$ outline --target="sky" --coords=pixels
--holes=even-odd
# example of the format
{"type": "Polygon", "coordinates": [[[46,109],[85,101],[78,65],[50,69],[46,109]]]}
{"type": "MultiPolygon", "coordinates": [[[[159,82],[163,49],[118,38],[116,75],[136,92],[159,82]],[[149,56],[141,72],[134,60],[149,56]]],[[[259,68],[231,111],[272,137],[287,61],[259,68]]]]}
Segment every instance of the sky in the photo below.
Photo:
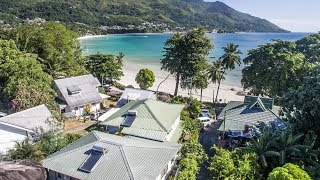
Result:
{"type": "MultiPolygon", "coordinates": [[[[320,32],[320,0],[218,0],[223,2],[229,6],[241,12],[247,13],[270,21],[280,27],[293,32],[320,32]]],[[[213,2],[217,0],[215,0],[204,0],[213,2]]]]}

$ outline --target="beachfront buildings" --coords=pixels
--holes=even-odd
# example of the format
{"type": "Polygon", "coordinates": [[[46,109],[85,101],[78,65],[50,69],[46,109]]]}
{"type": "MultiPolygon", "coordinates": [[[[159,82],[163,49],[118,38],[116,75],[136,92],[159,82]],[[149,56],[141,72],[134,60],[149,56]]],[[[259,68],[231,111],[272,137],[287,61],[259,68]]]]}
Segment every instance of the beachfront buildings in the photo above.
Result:
{"type": "Polygon", "coordinates": [[[138,101],[147,99],[151,99],[156,100],[156,96],[153,91],[144,90],[140,89],[126,88],[120,98],[117,104],[117,107],[122,107],[129,102],[133,100],[138,100],[138,101]]]}
{"type": "Polygon", "coordinates": [[[254,126],[258,126],[263,123],[272,127],[279,128],[284,128],[284,124],[277,114],[279,113],[279,107],[274,105],[274,100],[270,98],[261,97],[255,96],[245,96],[244,100],[243,102],[239,101],[235,101],[228,103],[226,107],[222,111],[217,118],[224,121],[219,129],[220,131],[237,130],[243,130],[245,126],[253,127],[254,126]]]}
{"type": "Polygon", "coordinates": [[[180,118],[180,114],[185,105],[178,104],[170,104],[150,99],[138,101],[136,100],[132,100],[102,122],[101,125],[105,125],[108,133],[120,132],[125,135],[143,138],[158,141],[170,141],[177,142],[181,135],[180,118]]]}
{"type": "Polygon", "coordinates": [[[96,78],[91,74],[87,75],[74,77],[59,79],[54,80],[53,87],[58,95],[57,101],[60,107],[60,112],[68,114],[72,116],[81,116],[88,113],[85,106],[90,107],[90,111],[95,112],[100,110],[100,105],[105,95],[99,93],[98,88],[101,85],[97,78],[96,78]]]}
{"type": "Polygon", "coordinates": [[[181,147],[181,145],[176,143],[169,143],[157,142],[140,138],[136,138],[122,137],[97,131],[92,131],[92,132],[50,156],[43,161],[43,166],[48,169],[49,175],[49,180],[57,180],[66,179],[70,180],[75,179],[84,179],[101,180],[112,179],[119,180],[136,179],[161,180],[166,178],[175,163],[177,156],[177,154],[181,147]]]}
{"type": "Polygon", "coordinates": [[[23,142],[28,136],[32,141],[33,136],[43,132],[47,132],[51,130],[50,121],[54,121],[52,115],[48,109],[44,104],[39,106],[35,107],[22,111],[12,114],[0,118],[0,154],[3,155],[7,153],[7,151],[15,146],[17,142],[23,142]]]}

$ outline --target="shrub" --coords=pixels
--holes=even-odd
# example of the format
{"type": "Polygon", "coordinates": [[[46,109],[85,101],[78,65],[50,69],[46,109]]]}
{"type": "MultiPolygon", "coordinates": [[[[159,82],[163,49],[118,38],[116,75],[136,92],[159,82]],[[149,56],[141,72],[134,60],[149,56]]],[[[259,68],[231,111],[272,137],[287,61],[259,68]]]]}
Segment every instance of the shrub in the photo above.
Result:
{"type": "Polygon", "coordinates": [[[261,178],[260,169],[258,163],[257,157],[255,153],[247,153],[243,154],[239,151],[235,150],[236,151],[231,151],[221,148],[214,146],[215,154],[215,155],[211,160],[210,167],[208,168],[211,173],[212,173],[213,179],[240,179],[244,180],[259,179],[261,178]]]}
{"type": "Polygon", "coordinates": [[[308,173],[300,168],[299,166],[290,163],[288,163],[283,166],[284,167],[278,167],[272,170],[272,171],[269,175],[267,180],[311,180],[311,179],[308,173]]]}

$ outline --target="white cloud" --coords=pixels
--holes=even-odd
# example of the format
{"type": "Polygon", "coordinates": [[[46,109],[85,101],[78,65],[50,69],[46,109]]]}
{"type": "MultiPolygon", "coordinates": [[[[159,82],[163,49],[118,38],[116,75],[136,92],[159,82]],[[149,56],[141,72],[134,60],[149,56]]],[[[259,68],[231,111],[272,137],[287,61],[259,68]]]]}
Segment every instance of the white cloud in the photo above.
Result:
{"type": "Polygon", "coordinates": [[[320,20],[313,20],[295,19],[269,19],[270,21],[279,26],[285,29],[295,32],[319,32],[320,30],[320,20]]]}

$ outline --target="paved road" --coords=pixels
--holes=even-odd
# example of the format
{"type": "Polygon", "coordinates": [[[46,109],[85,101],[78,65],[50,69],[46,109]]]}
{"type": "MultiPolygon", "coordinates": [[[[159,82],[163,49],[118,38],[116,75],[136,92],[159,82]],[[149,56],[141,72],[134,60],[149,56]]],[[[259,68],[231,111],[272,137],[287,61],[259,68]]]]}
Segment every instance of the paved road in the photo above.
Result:
{"type": "MultiPolygon", "coordinates": [[[[220,127],[221,123],[219,122],[212,124],[202,132],[200,134],[199,138],[200,142],[203,146],[208,156],[209,160],[214,155],[214,151],[211,149],[214,144],[218,145],[218,140],[219,134],[217,129],[220,127]]],[[[202,165],[197,179],[200,180],[205,180],[209,179],[209,173],[207,169],[208,165],[209,167],[209,162],[204,162],[202,165]]]]}

